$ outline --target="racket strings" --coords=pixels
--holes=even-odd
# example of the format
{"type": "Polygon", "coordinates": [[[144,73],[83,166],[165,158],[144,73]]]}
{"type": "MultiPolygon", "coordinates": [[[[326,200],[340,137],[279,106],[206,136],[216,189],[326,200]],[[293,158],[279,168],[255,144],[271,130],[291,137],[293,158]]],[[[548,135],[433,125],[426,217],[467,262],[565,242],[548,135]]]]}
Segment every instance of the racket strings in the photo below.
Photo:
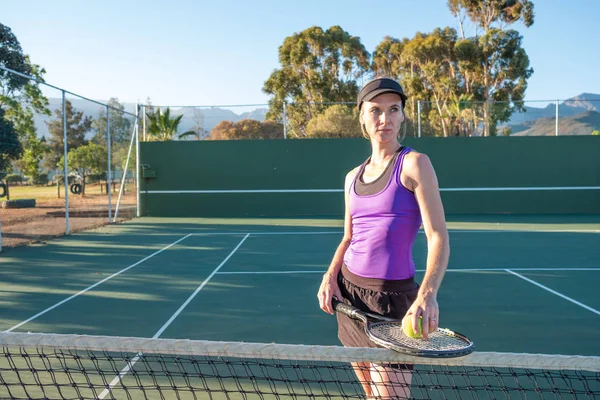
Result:
{"type": "Polygon", "coordinates": [[[429,333],[427,340],[420,338],[411,338],[405,335],[402,329],[401,324],[397,323],[384,323],[372,324],[369,329],[372,335],[388,342],[394,342],[407,347],[427,351],[447,351],[460,350],[470,346],[470,342],[460,337],[452,335],[450,331],[439,329],[434,332],[429,333]]]}

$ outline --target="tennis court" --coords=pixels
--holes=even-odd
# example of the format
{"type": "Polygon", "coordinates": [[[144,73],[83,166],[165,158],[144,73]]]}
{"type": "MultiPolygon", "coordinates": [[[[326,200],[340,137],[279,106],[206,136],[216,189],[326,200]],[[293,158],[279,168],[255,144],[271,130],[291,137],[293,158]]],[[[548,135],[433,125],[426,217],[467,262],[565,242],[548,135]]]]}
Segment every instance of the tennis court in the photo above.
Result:
{"type": "MultiPolygon", "coordinates": [[[[341,237],[341,221],[336,219],[197,219],[142,218],[10,251],[0,258],[1,328],[6,331],[252,342],[321,345],[338,345],[335,318],[319,310],[316,295],[321,278],[341,237]]],[[[441,325],[466,334],[474,340],[478,351],[599,356],[600,304],[597,288],[600,277],[600,216],[567,216],[514,216],[448,217],[451,245],[450,265],[438,297],[441,309],[441,325]]],[[[414,247],[418,280],[422,278],[426,252],[425,236],[421,231],[414,247]]]]}
{"type": "MultiPolygon", "coordinates": [[[[128,336],[329,345],[337,344],[334,318],[319,310],[315,295],[321,278],[341,237],[341,221],[325,219],[140,219],[51,241],[46,244],[14,249],[1,258],[2,330],[121,336],[128,336]]],[[[449,217],[451,260],[439,297],[442,313],[442,325],[471,335],[480,351],[495,351],[599,355],[600,307],[597,285],[600,280],[600,217],[493,217],[456,221],[449,217]]],[[[426,253],[424,233],[420,233],[414,248],[418,279],[422,277],[426,253]]]]}

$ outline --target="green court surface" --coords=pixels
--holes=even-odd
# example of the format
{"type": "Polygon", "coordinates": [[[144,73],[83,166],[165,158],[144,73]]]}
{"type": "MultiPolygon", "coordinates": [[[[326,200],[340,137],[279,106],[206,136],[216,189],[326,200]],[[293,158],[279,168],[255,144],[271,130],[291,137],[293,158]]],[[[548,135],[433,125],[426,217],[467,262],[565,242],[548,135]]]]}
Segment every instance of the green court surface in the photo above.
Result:
{"type": "MultiPolygon", "coordinates": [[[[4,252],[0,257],[0,329],[10,331],[194,339],[272,343],[338,345],[335,318],[319,310],[316,295],[321,279],[341,238],[342,221],[325,219],[163,219],[142,218],[4,252]]],[[[441,310],[441,325],[466,334],[475,341],[477,351],[489,351],[599,356],[600,306],[598,287],[600,280],[600,216],[578,216],[526,217],[504,216],[461,218],[448,216],[451,247],[451,261],[438,297],[441,310]]],[[[422,279],[426,256],[426,237],[420,232],[413,248],[418,280],[422,279]]]]}
{"type": "MultiPolygon", "coordinates": [[[[149,337],[162,330],[159,337],[303,344],[337,344],[335,319],[318,308],[316,293],[321,278],[341,237],[341,221],[324,219],[140,219],[8,251],[0,256],[0,322],[2,330],[149,337]]],[[[523,217],[505,216],[458,218],[450,216],[451,262],[438,298],[441,308],[441,324],[472,336],[480,351],[495,351],[599,355],[600,307],[597,286],[600,281],[600,216],[559,217],[523,217]]],[[[422,231],[413,247],[418,279],[422,278],[426,254],[426,240],[422,231]]]]}

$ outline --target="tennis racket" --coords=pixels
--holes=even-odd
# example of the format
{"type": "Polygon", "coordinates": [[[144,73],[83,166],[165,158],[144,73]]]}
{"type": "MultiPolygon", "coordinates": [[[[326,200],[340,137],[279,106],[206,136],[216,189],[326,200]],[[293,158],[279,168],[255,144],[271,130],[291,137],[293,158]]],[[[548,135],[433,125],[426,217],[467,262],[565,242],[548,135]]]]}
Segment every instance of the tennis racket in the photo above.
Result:
{"type": "Polygon", "coordinates": [[[410,338],[402,331],[402,321],[367,312],[362,311],[352,306],[346,305],[333,297],[332,304],[335,310],[363,323],[365,332],[371,341],[383,347],[402,353],[415,356],[437,358],[448,358],[469,355],[474,349],[474,343],[464,335],[445,328],[439,328],[434,332],[430,332],[427,340],[420,338],[410,338]]]}

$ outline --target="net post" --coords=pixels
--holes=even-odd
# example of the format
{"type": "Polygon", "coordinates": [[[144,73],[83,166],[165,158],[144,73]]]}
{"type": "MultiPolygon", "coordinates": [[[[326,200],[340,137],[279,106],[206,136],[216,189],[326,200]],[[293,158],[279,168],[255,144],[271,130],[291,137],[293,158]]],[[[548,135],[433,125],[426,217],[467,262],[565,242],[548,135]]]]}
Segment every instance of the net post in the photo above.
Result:
{"type": "Polygon", "coordinates": [[[64,164],[63,167],[64,178],[65,198],[65,234],[68,235],[70,234],[69,214],[69,198],[68,163],[68,151],[67,128],[66,105],[66,95],[64,90],[61,90],[62,96],[63,129],[64,164]]]}

